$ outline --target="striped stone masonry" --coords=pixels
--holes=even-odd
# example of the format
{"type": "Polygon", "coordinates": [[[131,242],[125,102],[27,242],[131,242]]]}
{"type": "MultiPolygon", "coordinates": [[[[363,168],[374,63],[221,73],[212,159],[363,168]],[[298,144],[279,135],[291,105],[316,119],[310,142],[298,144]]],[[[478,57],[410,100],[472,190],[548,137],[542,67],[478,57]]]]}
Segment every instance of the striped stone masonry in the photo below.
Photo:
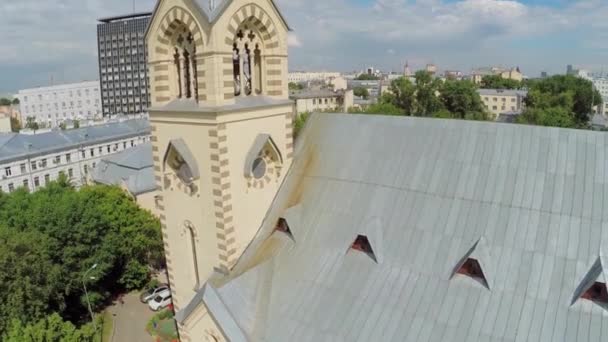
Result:
{"type": "Polygon", "coordinates": [[[197,68],[197,77],[196,84],[199,90],[199,100],[204,101],[208,98],[203,92],[206,87],[205,79],[204,60],[201,53],[203,49],[203,34],[192,15],[184,9],[175,7],[165,15],[160,26],[160,32],[156,38],[158,44],[154,50],[156,57],[156,62],[151,62],[150,75],[154,85],[151,90],[154,105],[162,105],[167,103],[174,97],[176,92],[173,88],[177,87],[177,80],[171,78],[169,73],[176,73],[173,58],[173,46],[176,34],[185,31],[191,32],[194,40],[194,44],[197,48],[196,62],[197,68]]]}
{"type": "Polygon", "coordinates": [[[229,166],[226,128],[226,124],[219,124],[216,129],[209,130],[211,157],[210,155],[211,164],[212,188],[217,242],[219,262],[219,270],[226,273],[232,266],[236,258],[236,237],[232,213],[232,201],[229,166]]]}
{"type": "Polygon", "coordinates": [[[285,116],[285,123],[286,131],[285,142],[286,140],[285,155],[286,159],[292,159],[293,157],[294,147],[293,142],[294,142],[293,138],[294,120],[294,114],[292,113],[286,113],[285,116]]]}
{"type": "MultiPolygon", "coordinates": [[[[169,247],[166,222],[164,197],[161,195],[156,196],[156,206],[158,210],[164,249],[169,283],[173,295],[175,295],[174,288],[174,279],[171,255],[169,247]]],[[[157,138],[156,138],[155,133],[158,129],[153,125],[151,125],[151,129],[152,135],[151,139],[152,147],[152,154],[154,162],[154,172],[157,189],[162,189],[162,160],[163,156],[160,154],[165,152],[159,147],[157,138]]],[[[175,296],[173,301],[175,305],[175,296]]]]}

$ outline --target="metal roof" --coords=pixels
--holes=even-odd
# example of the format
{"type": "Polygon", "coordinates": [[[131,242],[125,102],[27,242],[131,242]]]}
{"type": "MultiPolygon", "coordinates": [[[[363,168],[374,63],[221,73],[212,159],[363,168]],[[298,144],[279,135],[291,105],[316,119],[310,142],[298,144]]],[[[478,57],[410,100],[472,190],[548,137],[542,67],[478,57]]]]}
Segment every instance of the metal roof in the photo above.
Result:
{"type": "Polygon", "coordinates": [[[70,130],[63,130],[31,135],[8,133],[10,134],[0,134],[0,163],[6,163],[23,159],[28,157],[32,158],[62,151],[74,148],[83,147],[133,137],[144,135],[150,133],[150,126],[148,120],[142,119],[99,125],[70,130]]]}
{"type": "Polygon", "coordinates": [[[140,13],[135,13],[124,15],[108,17],[98,19],[99,22],[106,23],[110,23],[116,21],[132,19],[147,17],[150,17],[152,14],[152,12],[138,12],[140,13]]]}
{"type": "Polygon", "coordinates": [[[293,164],[258,233],[227,279],[211,279],[222,301],[249,339],[259,341],[600,341],[608,340],[608,312],[599,305],[583,299],[570,303],[574,294],[608,243],[608,135],[591,131],[469,121],[339,114],[312,114],[297,144],[293,164]],[[489,289],[460,273],[451,278],[453,269],[481,238],[483,250],[476,254],[493,282],[489,289]],[[362,253],[347,250],[356,235],[367,230],[376,217],[380,220],[382,246],[372,246],[383,253],[383,260],[377,263],[362,253]],[[290,215],[288,223],[295,240],[273,229],[277,219],[295,204],[299,215],[290,215]]]}
{"type": "Polygon", "coordinates": [[[92,179],[96,182],[109,185],[122,185],[126,187],[131,194],[136,195],[149,192],[156,190],[156,182],[154,176],[152,153],[152,147],[151,143],[146,143],[128,149],[121,152],[102,159],[92,173],[92,179]]]}

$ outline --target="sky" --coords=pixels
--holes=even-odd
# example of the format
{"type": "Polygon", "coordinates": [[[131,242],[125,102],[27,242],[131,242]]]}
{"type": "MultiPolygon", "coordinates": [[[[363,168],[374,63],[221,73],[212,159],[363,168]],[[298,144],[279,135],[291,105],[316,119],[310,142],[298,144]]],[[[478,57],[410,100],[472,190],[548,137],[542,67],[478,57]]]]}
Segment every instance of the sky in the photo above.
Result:
{"type": "MultiPolygon", "coordinates": [[[[488,66],[519,67],[527,76],[538,76],[540,72],[563,73],[568,64],[599,71],[608,65],[608,0],[275,0],[293,30],[289,36],[290,70],[306,70],[346,71],[361,70],[369,66],[388,71],[401,71],[406,60],[414,70],[432,62],[442,70],[460,70],[467,73],[474,67],[488,66]]],[[[98,79],[96,28],[97,18],[133,12],[133,2],[121,0],[1,0],[0,5],[0,94],[9,94],[23,88],[85,80],[98,79]]],[[[135,0],[135,11],[151,11],[156,0],[135,0]]]]}

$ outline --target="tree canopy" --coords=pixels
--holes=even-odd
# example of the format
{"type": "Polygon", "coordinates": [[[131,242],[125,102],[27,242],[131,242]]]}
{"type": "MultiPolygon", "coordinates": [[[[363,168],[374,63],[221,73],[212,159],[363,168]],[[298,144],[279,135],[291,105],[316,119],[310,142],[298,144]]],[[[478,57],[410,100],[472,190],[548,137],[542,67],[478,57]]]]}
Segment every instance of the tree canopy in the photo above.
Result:
{"type": "Polygon", "coordinates": [[[372,75],[366,73],[362,73],[355,79],[358,80],[379,80],[380,78],[378,76],[372,75]]]}
{"type": "Polygon", "coordinates": [[[360,87],[357,87],[353,88],[353,94],[358,97],[363,97],[361,98],[368,99],[369,97],[369,91],[366,89],[368,88],[360,87]]]}
{"type": "Polygon", "coordinates": [[[518,89],[522,88],[522,83],[516,80],[504,78],[499,75],[489,75],[483,77],[481,83],[480,87],[483,89],[518,89]]]}
{"type": "Polygon", "coordinates": [[[532,124],[548,126],[568,127],[587,128],[594,106],[598,106],[602,104],[602,99],[601,95],[593,86],[591,82],[581,78],[570,75],[557,75],[546,79],[529,81],[529,90],[528,95],[525,101],[526,109],[522,115],[518,117],[518,122],[532,124]]]}
{"type": "Polygon", "coordinates": [[[482,101],[476,87],[472,82],[463,80],[448,80],[444,82],[434,77],[426,71],[418,71],[415,76],[416,83],[412,83],[408,78],[402,77],[391,82],[390,91],[380,97],[379,104],[389,104],[393,107],[377,108],[390,110],[392,115],[398,114],[405,115],[463,119],[489,120],[482,101]],[[395,108],[400,112],[398,113],[394,110],[395,108]]]}
{"type": "Polygon", "coordinates": [[[160,265],[163,261],[163,249],[159,221],[148,212],[142,209],[119,188],[98,185],[74,189],[63,176],[59,181],[54,182],[32,194],[21,188],[10,194],[0,193],[0,259],[0,283],[4,287],[0,294],[0,336],[6,333],[10,323],[16,321],[23,325],[35,324],[56,312],[61,318],[78,324],[88,315],[82,285],[86,281],[92,306],[99,309],[114,292],[142,287],[148,280],[147,265],[160,265]],[[89,274],[95,279],[84,279],[84,272],[94,264],[99,265],[89,274]]]}
{"type": "Polygon", "coordinates": [[[8,106],[14,103],[13,102],[11,99],[5,98],[0,98],[0,106],[8,106]]]}

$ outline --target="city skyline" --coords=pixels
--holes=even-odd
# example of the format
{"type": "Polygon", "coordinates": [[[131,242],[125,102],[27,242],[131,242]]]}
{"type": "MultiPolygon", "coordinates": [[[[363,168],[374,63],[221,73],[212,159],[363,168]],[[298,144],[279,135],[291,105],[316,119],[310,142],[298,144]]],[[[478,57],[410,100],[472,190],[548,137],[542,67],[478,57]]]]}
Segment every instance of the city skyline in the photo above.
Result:
{"type": "MultiPolygon", "coordinates": [[[[369,65],[388,71],[400,71],[406,59],[414,69],[429,63],[437,64],[440,69],[455,69],[467,72],[476,67],[492,65],[520,66],[525,75],[538,76],[542,70],[551,74],[564,72],[567,64],[598,70],[602,70],[602,60],[608,58],[608,49],[601,45],[604,35],[603,14],[608,14],[608,5],[596,0],[567,1],[531,0],[510,1],[490,0],[417,0],[329,0],[323,1],[277,0],[294,31],[290,34],[290,70],[329,70],[342,71],[359,70],[369,65]]],[[[0,23],[6,40],[0,49],[0,71],[4,81],[0,86],[0,94],[15,93],[18,89],[55,84],[98,79],[96,36],[97,19],[105,16],[131,13],[133,9],[131,2],[90,0],[83,3],[67,0],[54,4],[32,0],[0,4],[0,11],[8,19],[0,23]]],[[[136,0],[135,11],[152,11],[154,0],[136,0]]]]}

